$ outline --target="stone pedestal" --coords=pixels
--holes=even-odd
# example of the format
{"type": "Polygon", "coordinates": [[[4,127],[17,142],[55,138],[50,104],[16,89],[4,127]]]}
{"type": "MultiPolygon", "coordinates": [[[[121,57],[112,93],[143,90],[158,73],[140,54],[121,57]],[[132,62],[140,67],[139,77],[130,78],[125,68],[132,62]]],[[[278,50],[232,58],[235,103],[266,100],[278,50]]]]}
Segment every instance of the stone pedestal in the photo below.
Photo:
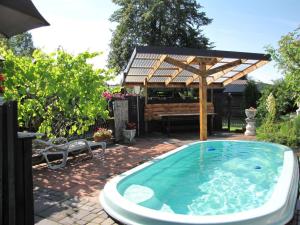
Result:
{"type": "Polygon", "coordinates": [[[246,129],[246,130],[244,134],[247,136],[255,136],[256,134],[255,119],[246,118],[246,124],[247,122],[246,129]]]}
{"type": "Polygon", "coordinates": [[[247,136],[255,136],[256,134],[255,117],[256,113],[256,109],[252,108],[248,108],[250,109],[246,109],[245,111],[246,117],[247,115],[246,121],[247,125],[246,126],[246,130],[244,134],[247,136]]]}

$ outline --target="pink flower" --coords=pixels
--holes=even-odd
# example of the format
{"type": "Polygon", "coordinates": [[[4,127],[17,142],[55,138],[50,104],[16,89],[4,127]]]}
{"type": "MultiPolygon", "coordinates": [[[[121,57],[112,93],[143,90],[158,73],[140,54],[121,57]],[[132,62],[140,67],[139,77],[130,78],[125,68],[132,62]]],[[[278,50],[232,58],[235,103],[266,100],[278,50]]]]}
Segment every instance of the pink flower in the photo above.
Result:
{"type": "Polygon", "coordinates": [[[102,96],[107,100],[111,100],[112,98],[112,94],[107,91],[103,92],[102,96]]]}
{"type": "Polygon", "coordinates": [[[2,74],[0,74],[0,82],[5,81],[5,76],[2,74]]]}

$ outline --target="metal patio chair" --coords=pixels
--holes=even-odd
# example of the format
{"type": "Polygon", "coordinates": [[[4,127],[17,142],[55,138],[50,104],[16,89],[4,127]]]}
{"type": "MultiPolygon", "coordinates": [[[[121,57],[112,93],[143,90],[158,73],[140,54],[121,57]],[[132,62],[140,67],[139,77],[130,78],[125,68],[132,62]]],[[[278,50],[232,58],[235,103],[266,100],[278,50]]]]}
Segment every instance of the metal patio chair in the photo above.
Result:
{"type": "Polygon", "coordinates": [[[71,153],[81,153],[87,150],[87,154],[91,156],[92,159],[94,155],[91,148],[94,147],[101,147],[101,158],[104,159],[104,155],[106,147],[106,143],[104,142],[96,142],[88,141],[84,139],[80,139],[71,141],[69,141],[65,138],[61,137],[59,138],[55,138],[48,141],[40,140],[39,139],[35,140],[34,141],[34,145],[44,146],[45,147],[41,148],[34,150],[39,152],[43,157],[42,161],[44,159],[45,159],[47,164],[50,169],[55,169],[62,168],[66,165],[68,156],[71,153]],[[51,163],[49,159],[49,155],[61,155],[61,162],[58,164],[51,163]]]}

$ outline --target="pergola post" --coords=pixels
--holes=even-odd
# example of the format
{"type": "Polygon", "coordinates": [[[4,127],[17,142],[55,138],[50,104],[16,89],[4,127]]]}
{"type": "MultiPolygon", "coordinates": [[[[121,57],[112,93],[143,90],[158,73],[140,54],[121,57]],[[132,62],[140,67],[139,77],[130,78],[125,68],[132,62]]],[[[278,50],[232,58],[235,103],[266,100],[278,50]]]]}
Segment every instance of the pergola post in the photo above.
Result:
{"type": "MultiPolygon", "coordinates": [[[[199,76],[199,101],[200,113],[199,118],[200,126],[200,141],[204,141],[207,140],[207,83],[205,75],[203,76],[199,76]]],[[[206,64],[204,63],[200,63],[200,69],[201,71],[205,71],[206,69],[206,64]]]]}

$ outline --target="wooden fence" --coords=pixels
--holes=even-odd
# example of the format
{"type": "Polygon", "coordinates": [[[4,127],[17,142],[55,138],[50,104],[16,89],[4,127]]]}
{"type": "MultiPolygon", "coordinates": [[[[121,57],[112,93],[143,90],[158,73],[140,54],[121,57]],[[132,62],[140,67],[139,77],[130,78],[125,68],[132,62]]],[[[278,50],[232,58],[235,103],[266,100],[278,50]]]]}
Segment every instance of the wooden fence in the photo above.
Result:
{"type": "Polygon", "coordinates": [[[32,136],[28,135],[23,137],[18,137],[17,114],[17,102],[9,102],[7,103],[0,103],[0,224],[7,225],[30,225],[34,224],[33,195],[32,172],[32,136]]]}

